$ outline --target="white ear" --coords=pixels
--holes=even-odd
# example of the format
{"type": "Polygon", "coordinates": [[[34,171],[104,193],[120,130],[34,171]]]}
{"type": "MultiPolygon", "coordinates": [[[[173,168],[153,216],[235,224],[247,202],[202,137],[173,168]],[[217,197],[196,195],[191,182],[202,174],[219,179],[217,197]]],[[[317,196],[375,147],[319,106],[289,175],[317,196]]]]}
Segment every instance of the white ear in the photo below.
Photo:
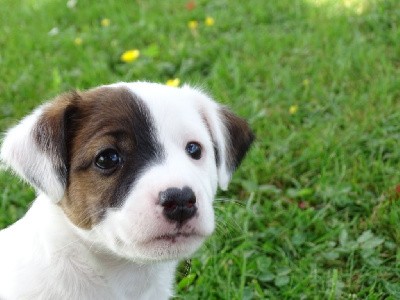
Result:
{"type": "Polygon", "coordinates": [[[1,147],[0,158],[5,165],[29,183],[39,191],[48,195],[53,201],[58,202],[63,197],[66,183],[66,153],[64,149],[65,145],[64,124],[64,113],[66,109],[67,95],[59,97],[56,101],[42,106],[26,117],[17,125],[7,132],[1,147]]]}
{"type": "Polygon", "coordinates": [[[181,89],[190,91],[195,100],[199,105],[199,109],[210,132],[214,145],[218,175],[219,187],[223,190],[227,189],[232,175],[243,159],[254,139],[254,136],[247,122],[234,114],[225,107],[218,104],[202,92],[185,85],[181,89]]]}

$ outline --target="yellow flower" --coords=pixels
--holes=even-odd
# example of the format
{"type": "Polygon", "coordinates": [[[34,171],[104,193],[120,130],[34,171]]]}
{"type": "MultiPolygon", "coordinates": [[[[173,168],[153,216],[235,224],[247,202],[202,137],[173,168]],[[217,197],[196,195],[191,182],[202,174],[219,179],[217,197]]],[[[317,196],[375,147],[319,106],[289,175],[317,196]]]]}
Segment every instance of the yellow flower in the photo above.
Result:
{"type": "Polygon", "coordinates": [[[299,108],[298,105],[291,105],[289,108],[289,113],[292,115],[296,114],[299,108]]]}
{"type": "Polygon", "coordinates": [[[110,26],[111,21],[109,21],[111,20],[107,18],[103,18],[101,21],[101,26],[106,27],[110,26]]]}
{"type": "Polygon", "coordinates": [[[82,44],[83,42],[82,38],[78,37],[74,39],[74,44],[78,46],[82,44]]]}
{"type": "Polygon", "coordinates": [[[308,79],[304,79],[302,83],[304,87],[308,87],[310,84],[310,80],[308,79]]]}
{"type": "Polygon", "coordinates": [[[214,18],[207,16],[209,17],[206,17],[205,21],[205,25],[208,26],[212,26],[216,23],[215,22],[214,18]]]}
{"type": "Polygon", "coordinates": [[[133,49],[131,50],[126,51],[120,56],[121,61],[128,63],[135,61],[140,55],[140,51],[137,49],[133,49]]]}
{"type": "Polygon", "coordinates": [[[188,27],[192,30],[193,30],[197,29],[198,25],[198,21],[194,20],[188,22],[188,27]]]}
{"type": "Polygon", "coordinates": [[[178,87],[180,84],[180,79],[178,78],[173,78],[175,79],[171,79],[167,80],[166,85],[169,86],[174,87],[178,87]]]}

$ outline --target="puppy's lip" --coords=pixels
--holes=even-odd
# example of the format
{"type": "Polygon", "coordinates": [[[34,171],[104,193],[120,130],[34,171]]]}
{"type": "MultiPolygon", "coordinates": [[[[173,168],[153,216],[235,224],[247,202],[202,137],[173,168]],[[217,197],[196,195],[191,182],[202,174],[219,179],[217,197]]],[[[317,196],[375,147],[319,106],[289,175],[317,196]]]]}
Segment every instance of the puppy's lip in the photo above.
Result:
{"type": "Polygon", "coordinates": [[[175,243],[179,241],[180,242],[184,242],[190,239],[203,239],[207,236],[206,235],[198,233],[199,232],[177,232],[173,233],[166,233],[150,238],[147,242],[147,243],[156,242],[166,242],[175,243]]]}
{"type": "Polygon", "coordinates": [[[169,234],[164,234],[156,237],[155,240],[170,240],[175,239],[179,237],[188,238],[186,237],[196,236],[200,236],[196,233],[178,232],[177,233],[169,234]]]}

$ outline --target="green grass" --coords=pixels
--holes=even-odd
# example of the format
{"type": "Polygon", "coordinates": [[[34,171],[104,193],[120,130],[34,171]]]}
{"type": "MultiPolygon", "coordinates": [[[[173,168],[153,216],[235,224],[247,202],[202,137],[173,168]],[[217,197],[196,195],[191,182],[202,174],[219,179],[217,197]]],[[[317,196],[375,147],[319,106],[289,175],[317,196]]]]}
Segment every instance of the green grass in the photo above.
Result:
{"type": "MultiPolygon", "coordinates": [[[[400,183],[400,55],[400,2],[396,0],[320,0],[300,0],[196,1],[196,9],[187,10],[185,1],[79,1],[74,9],[66,8],[65,1],[33,0],[2,0],[0,15],[0,129],[4,130],[41,102],[69,89],[83,89],[109,82],[141,80],[164,82],[171,78],[203,86],[217,99],[248,119],[257,136],[257,141],[235,176],[228,192],[220,193],[215,204],[218,226],[215,234],[189,263],[182,263],[178,273],[177,299],[400,299],[400,192],[395,189],[400,183]],[[121,63],[120,56],[124,51],[133,48],[141,50],[140,59],[130,64],[121,63]],[[198,30],[191,31],[186,24],[191,20],[199,20],[198,30]],[[206,16],[215,18],[215,25],[209,28],[203,24],[206,16]],[[112,20],[109,27],[101,27],[103,17],[112,20]],[[289,107],[297,104],[298,112],[290,115],[289,107]],[[60,32],[52,36],[47,33],[54,27],[60,32]],[[74,43],[76,38],[82,38],[81,46],[74,43]]],[[[22,216],[33,197],[33,191],[3,171],[0,175],[0,227],[5,227],[22,216]]]]}

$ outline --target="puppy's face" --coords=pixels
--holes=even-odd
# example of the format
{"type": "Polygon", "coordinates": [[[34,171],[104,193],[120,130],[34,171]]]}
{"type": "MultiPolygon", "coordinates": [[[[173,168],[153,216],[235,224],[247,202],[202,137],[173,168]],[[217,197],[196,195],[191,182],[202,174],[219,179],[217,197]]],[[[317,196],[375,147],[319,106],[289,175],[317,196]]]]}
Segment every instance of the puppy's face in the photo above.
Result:
{"type": "Polygon", "coordinates": [[[9,132],[3,144],[2,159],[40,191],[46,194],[61,207],[79,235],[104,250],[129,259],[144,261],[174,259],[190,255],[214,229],[212,202],[218,185],[226,188],[233,170],[237,167],[254,138],[245,122],[217,104],[201,92],[188,87],[174,88],[148,83],[120,83],[83,92],[66,94],[43,106],[9,132]]]}

